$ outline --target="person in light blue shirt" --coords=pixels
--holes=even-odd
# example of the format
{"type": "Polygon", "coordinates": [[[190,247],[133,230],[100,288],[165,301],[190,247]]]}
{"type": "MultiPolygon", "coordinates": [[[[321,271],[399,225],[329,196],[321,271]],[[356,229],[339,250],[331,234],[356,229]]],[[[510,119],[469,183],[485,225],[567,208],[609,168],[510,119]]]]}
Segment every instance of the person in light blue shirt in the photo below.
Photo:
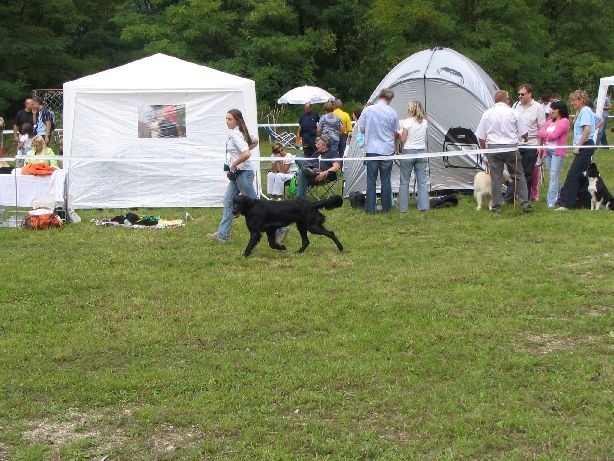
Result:
{"type": "Polygon", "coordinates": [[[583,90],[577,90],[571,93],[570,98],[571,104],[576,111],[576,116],[574,124],[573,152],[574,158],[569,168],[565,182],[560,194],[560,207],[555,210],[560,211],[565,211],[568,209],[575,208],[580,187],[579,179],[583,172],[587,169],[591,162],[595,150],[593,138],[595,132],[596,120],[595,115],[587,104],[589,100],[587,92],[583,90]]]}
{"type": "Polygon", "coordinates": [[[375,213],[377,196],[377,178],[379,173],[381,187],[381,198],[382,212],[390,211],[392,204],[391,174],[393,162],[390,157],[395,154],[395,143],[400,127],[397,111],[390,107],[390,103],[394,97],[393,90],[386,88],[381,90],[376,103],[364,109],[358,121],[359,130],[365,135],[364,153],[366,157],[377,158],[377,160],[367,160],[366,165],[367,184],[365,210],[369,214],[375,213]]]}

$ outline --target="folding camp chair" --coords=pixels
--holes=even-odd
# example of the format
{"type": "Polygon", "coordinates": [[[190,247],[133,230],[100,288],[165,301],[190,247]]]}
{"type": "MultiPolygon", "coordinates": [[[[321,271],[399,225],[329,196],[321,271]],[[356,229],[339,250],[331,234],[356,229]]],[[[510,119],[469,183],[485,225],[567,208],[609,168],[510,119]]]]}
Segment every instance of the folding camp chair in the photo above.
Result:
{"type": "MultiPolygon", "coordinates": [[[[458,126],[460,127],[450,128],[444,137],[443,150],[445,152],[451,150],[475,150],[479,149],[479,144],[476,136],[471,129],[458,126]]],[[[450,157],[444,156],[442,159],[446,168],[454,168],[469,169],[484,170],[482,156],[481,154],[469,155],[465,156],[470,159],[470,161],[474,163],[474,166],[470,166],[455,164],[450,160],[450,157]]]]}
{"type": "Polygon", "coordinates": [[[263,126],[263,128],[271,143],[279,143],[285,148],[289,148],[296,149],[301,147],[297,146],[297,142],[296,135],[290,132],[277,132],[272,128],[276,124],[274,116],[271,114],[267,114],[267,124],[263,126]]]}
{"type": "Polygon", "coordinates": [[[320,200],[328,198],[335,194],[336,189],[339,178],[340,171],[329,174],[328,178],[323,181],[319,182],[315,181],[315,179],[310,178],[307,191],[308,197],[312,200],[320,200]]]}

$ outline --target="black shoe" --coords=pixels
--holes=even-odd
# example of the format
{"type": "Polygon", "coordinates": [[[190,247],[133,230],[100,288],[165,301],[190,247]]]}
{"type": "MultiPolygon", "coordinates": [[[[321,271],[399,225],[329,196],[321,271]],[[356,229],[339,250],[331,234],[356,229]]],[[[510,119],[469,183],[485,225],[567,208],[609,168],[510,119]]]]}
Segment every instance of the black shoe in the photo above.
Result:
{"type": "Polygon", "coordinates": [[[499,214],[501,213],[501,208],[499,207],[493,207],[491,210],[492,213],[499,214]]]}
{"type": "Polygon", "coordinates": [[[525,202],[527,203],[522,204],[522,211],[526,213],[529,213],[533,211],[533,208],[530,202],[525,202]]]}

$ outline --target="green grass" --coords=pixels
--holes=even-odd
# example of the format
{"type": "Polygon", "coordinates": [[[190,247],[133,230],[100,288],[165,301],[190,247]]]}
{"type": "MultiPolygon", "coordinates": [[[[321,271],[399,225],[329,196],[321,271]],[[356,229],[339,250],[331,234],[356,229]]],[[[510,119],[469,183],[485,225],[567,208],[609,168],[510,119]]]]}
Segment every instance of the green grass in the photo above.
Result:
{"type": "MultiPolygon", "coordinates": [[[[88,222],[93,217],[112,216],[119,211],[80,211],[83,223],[47,231],[0,229],[2,281],[0,288],[0,460],[85,460],[109,456],[110,460],[293,459],[607,459],[613,457],[612,374],[614,287],[614,213],[582,211],[555,213],[539,201],[533,215],[508,207],[498,216],[476,210],[472,196],[463,196],[455,209],[368,216],[348,206],[327,213],[327,222],[347,248],[340,254],[330,240],[315,235],[305,255],[273,251],[262,241],[249,259],[241,256],[248,237],[242,218],[235,225],[228,245],[213,244],[204,235],[217,227],[220,209],[187,209],[198,218],[181,229],[135,230],[96,227],[88,222]]],[[[614,155],[600,150],[598,163],[614,189],[614,155]]],[[[169,219],[182,217],[184,210],[149,210],[169,219]]],[[[299,247],[298,234],[292,229],[286,244],[291,251],[299,247]]]]}

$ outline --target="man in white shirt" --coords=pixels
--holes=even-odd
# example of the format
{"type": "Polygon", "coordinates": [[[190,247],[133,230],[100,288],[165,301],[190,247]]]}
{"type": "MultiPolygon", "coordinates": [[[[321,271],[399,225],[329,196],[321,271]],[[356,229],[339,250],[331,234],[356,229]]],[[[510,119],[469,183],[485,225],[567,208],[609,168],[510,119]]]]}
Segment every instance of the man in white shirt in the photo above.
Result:
{"type": "MultiPolygon", "coordinates": [[[[514,104],[513,109],[519,114],[527,129],[527,139],[520,143],[518,150],[522,160],[522,164],[528,190],[530,191],[533,181],[533,174],[538,156],[537,148],[524,148],[530,146],[537,146],[542,144],[542,141],[538,134],[539,129],[546,123],[546,118],[543,107],[540,103],[534,100],[532,94],[532,84],[524,83],[518,88],[518,101],[514,104]]],[[[514,188],[513,184],[506,193],[504,199],[507,201],[513,201],[514,188]]]]}
{"type": "Polygon", "coordinates": [[[476,133],[481,148],[510,148],[505,152],[487,154],[492,186],[491,194],[493,203],[492,211],[500,214],[502,198],[502,180],[504,165],[506,166],[511,177],[517,185],[517,193],[523,212],[531,212],[532,208],[528,198],[528,192],[521,160],[517,151],[518,139],[527,139],[527,129],[518,113],[509,107],[505,102],[509,95],[506,91],[500,90],[495,93],[495,106],[485,111],[479,123],[476,133]]]}

